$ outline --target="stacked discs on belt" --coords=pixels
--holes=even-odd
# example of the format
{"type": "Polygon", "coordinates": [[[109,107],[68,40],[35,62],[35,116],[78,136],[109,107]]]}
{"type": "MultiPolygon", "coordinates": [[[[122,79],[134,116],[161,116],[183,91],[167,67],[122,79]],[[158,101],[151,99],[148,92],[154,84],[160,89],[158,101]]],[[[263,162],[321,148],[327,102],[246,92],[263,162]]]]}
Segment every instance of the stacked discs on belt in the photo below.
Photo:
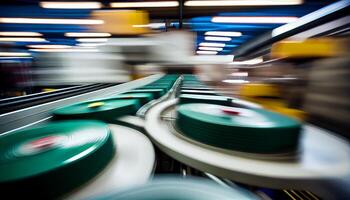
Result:
{"type": "Polygon", "coordinates": [[[120,94],[110,97],[110,99],[135,99],[139,100],[140,104],[143,105],[154,99],[152,93],[130,93],[126,94],[120,94]]]}
{"type": "Polygon", "coordinates": [[[181,94],[190,94],[205,95],[218,95],[218,93],[214,91],[197,90],[181,90],[181,94]]]}
{"type": "Polygon", "coordinates": [[[56,118],[72,119],[70,118],[89,119],[93,119],[100,120],[108,122],[112,121],[116,118],[125,115],[131,115],[136,113],[141,106],[138,99],[130,99],[126,100],[122,99],[101,99],[103,100],[92,101],[75,104],[57,109],[53,113],[56,118]]]}
{"type": "Polygon", "coordinates": [[[196,103],[205,103],[223,105],[232,105],[233,101],[233,99],[229,97],[212,95],[206,95],[188,94],[181,94],[179,97],[179,104],[196,103]]]}
{"type": "Polygon", "coordinates": [[[179,106],[177,112],[178,114],[176,124],[178,129],[185,135],[197,141],[210,145],[221,148],[245,152],[256,153],[276,153],[294,151],[297,147],[299,136],[300,136],[301,124],[293,119],[271,112],[260,109],[248,109],[208,104],[192,103],[194,104],[186,104],[179,106]]]}
{"type": "Polygon", "coordinates": [[[28,198],[27,195],[36,197],[56,197],[71,190],[80,185],[94,176],[106,166],[113,156],[115,152],[115,148],[111,134],[107,125],[101,122],[84,120],[68,121],[56,122],[34,128],[19,131],[0,137],[0,190],[2,195],[21,196],[28,198]]]}
{"type": "Polygon", "coordinates": [[[229,188],[223,187],[213,182],[203,178],[188,178],[184,179],[182,178],[168,177],[166,178],[157,178],[146,184],[123,191],[110,194],[110,192],[106,195],[94,198],[94,199],[99,200],[111,200],[109,199],[118,200],[171,200],[222,200],[255,200],[259,199],[256,195],[246,190],[241,189],[237,187],[235,188],[229,188]]]}

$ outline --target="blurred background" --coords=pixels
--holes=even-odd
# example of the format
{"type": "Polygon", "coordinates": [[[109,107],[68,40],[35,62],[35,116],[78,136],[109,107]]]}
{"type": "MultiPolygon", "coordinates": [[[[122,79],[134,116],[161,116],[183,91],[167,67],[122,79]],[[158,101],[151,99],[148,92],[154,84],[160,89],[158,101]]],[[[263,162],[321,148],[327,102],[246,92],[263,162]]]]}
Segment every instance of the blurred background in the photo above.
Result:
{"type": "MultiPolygon", "coordinates": [[[[143,184],[165,174],[176,175],[177,179],[144,186],[150,200],[157,192],[173,199],[194,195],[192,199],[224,199],[210,195],[225,195],[224,187],[230,192],[243,189],[265,200],[278,199],[349,199],[350,173],[350,52],[350,0],[121,0],[41,0],[1,0],[0,5],[0,192],[12,195],[27,195],[18,191],[28,191],[38,198],[47,194],[60,199],[84,199],[98,193],[105,195],[127,187],[143,184]],[[62,119],[91,119],[105,121],[106,135],[113,135],[115,141],[108,142],[110,150],[82,150],[63,161],[50,154],[68,155],[71,147],[66,147],[60,134],[65,131],[76,131],[83,137],[67,136],[80,145],[90,144],[89,137],[99,135],[98,126],[66,124],[62,119]],[[274,152],[253,150],[268,146],[286,146],[291,149],[274,152]],[[208,178],[221,186],[217,191],[204,189],[200,183],[205,185],[208,178]],[[185,102],[190,103],[207,103],[216,105],[205,105],[186,107],[185,102]],[[273,114],[263,109],[287,116],[295,120],[273,114]],[[235,143],[242,149],[226,148],[235,143]],[[181,119],[181,112],[189,113],[185,120],[181,119]],[[203,121],[191,117],[199,113],[203,121]],[[53,123],[62,123],[62,130],[56,127],[53,123]],[[191,140],[191,133],[202,140],[191,140]],[[81,162],[84,158],[94,158],[88,162],[81,162]],[[265,118],[267,126],[260,126],[265,118]],[[191,181],[193,177],[206,178],[191,181]],[[26,175],[32,169],[35,173],[26,175]],[[70,161],[79,163],[74,165],[70,161]]],[[[139,189],[130,189],[130,194],[142,195],[139,189]]],[[[228,198],[244,199],[230,193],[228,198]]],[[[125,195],[124,199],[134,199],[125,195]]]]}
{"type": "Polygon", "coordinates": [[[75,90],[84,86],[84,92],[89,91],[88,87],[105,87],[126,82],[153,74],[162,73],[197,74],[200,79],[226,94],[260,104],[270,110],[290,116],[302,121],[309,121],[337,132],[349,138],[350,101],[349,40],[349,1],[309,0],[216,0],[140,1],[136,0],[70,1],[4,0],[0,2],[0,98],[2,103],[10,102],[21,96],[55,92],[63,90],[75,90]]]}

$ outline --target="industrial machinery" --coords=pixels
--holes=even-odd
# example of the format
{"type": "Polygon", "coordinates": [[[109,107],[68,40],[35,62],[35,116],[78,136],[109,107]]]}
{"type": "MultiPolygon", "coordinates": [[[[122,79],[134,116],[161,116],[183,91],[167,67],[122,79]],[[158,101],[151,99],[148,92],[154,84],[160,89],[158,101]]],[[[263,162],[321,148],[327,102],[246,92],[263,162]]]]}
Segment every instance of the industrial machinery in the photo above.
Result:
{"type": "MultiPolygon", "coordinates": [[[[8,74],[16,72],[16,79],[23,74],[34,76],[33,80],[26,76],[15,81],[23,91],[2,87],[2,95],[15,97],[0,99],[0,191],[4,197],[19,199],[83,199],[156,200],[171,199],[194,200],[231,199],[246,200],[305,199],[309,200],[330,199],[350,199],[350,149],[348,128],[349,104],[349,72],[348,43],[350,2],[345,0],[334,3],[305,0],[305,8],[301,5],[303,1],[282,1],[287,5],[276,5],[266,10],[258,8],[263,2],[271,4],[278,1],[254,1],[257,5],[230,10],[223,7],[246,3],[250,1],[186,1],[126,1],[70,2],[69,6],[89,7],[88,11],[64,11],[67,2],[40,2],[41,9],[57,9],[44,14],[84,15],[89,18],[78,21],[80,26],[72,26],[62,26],[61,21],[54,20],[52,29],[42,30],[41,26],[29,27],[51,40],[30,44],[16,42],[4,45],[1,41],[8,32],[0,32],[0,48],[14,48],[30,52],[32,64],[28,74],[12,70],[17,62],[3,55],[15,55],[0,51],[0,69],[8,74]],[[207,7],[219,2],[214,8],[227,12],[221,14],[207,7]],[[291,12],[295,17],[278,17],[291,12]],[[184,27],[191,31],[172,31],[184,27]],[[39,45],[51,46],[49,51],[39,45]],[[176,21],[163,16],[177,17],[176,21]],[[54,87],[58,81],[63,87],[54,87]],[[120,10],[133,7],[136,10],[120,10]],[[153,8],[159,2],[161,7],[153,8]],[[277,19],[288,20],[281,23],[277,19]],[[66,29],[77,31],[68,33],[66,29]],[[58,54],[50,54],[58,49],[58,54]]],[[[0,15],[0,26],[9,29],[22,28],[23,23],[0,15]]],[[[11,40],[24,39],[18,35],[11,40]]],[[[45,19],[40,16],[34,22],[45,19]]],[[[1,9],[8,15],[10,10],[1,9]]],[[[20,64],[26,66],[29,60],[20,64]]]]}

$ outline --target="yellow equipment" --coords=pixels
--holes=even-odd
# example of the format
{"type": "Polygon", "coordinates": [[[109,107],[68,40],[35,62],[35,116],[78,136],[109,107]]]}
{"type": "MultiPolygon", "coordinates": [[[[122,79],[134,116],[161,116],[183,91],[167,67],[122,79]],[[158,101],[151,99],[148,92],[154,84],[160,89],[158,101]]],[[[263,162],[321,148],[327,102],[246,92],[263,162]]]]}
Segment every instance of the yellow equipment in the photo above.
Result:
{"type": "Polygon", "coordinates": [[[342,46],[339,41],[329,38],[313,38],[300,41],[281,41],[276,43],[272,45],[271,52],[271,56],[274,58],[310,58],[329,57],[336,56],[342,53],[342,46]]]}
{"type": "Polygon", "coordinates": [[[256,84],[244,84],[241,88],[240,92],[240,96],[246,100],[257,103],[261,105],[265,108],[272,111],[289,116],[290,117],[303,121],[306,117],[306,113],[303,111],[296,109],[292,108],[288,108],[287,103],[281,98],[281,94],[280,90],[277,85],[267,84],[258,84],[254,83],[256,84]]]}
{"type": "Polygon", "coordinates": [[[104,23],[96,26],[97,31],[110,33],[114,35],[137,35],[149,33],[150,29],[148,28],[149,18],[148,13],[144,11],[136,10],[99,10],[92,13],[92,17],[95,19],[104,21],[104,23]]]}

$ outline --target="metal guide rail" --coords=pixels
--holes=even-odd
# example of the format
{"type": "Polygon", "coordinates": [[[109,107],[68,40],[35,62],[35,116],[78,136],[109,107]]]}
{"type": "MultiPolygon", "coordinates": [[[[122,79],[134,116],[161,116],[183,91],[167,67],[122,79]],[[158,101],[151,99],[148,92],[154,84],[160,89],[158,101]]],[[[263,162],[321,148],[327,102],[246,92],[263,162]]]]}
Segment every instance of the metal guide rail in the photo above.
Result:
{"type": "Polygon", "coordinates": [[[133,81],[118,85],[102,89],[98,89],[84,93],[73,96],[63,98],[29,107],[5,113],[0,114],[0,134],[6,133],[36,124],[51,118],[51,111],[56,108],[71,104],[96,98],[100,98],[108,96],[114,94],[119,94],[135,88],[143,86],[156,80],[164,75],[153,75],[151,76],[133,81]]]}

